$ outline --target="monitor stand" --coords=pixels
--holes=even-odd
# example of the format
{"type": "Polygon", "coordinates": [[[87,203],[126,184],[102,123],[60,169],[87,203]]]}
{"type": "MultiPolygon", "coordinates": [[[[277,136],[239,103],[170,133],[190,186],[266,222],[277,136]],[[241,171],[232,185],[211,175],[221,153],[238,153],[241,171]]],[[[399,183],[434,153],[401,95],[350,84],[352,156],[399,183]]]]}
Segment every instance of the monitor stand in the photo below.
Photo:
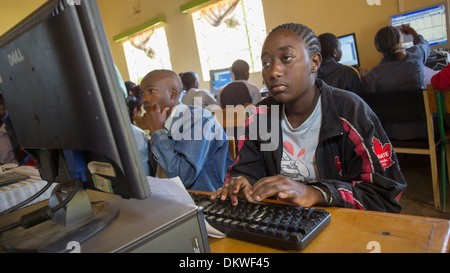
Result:
{"type": "MultiPolygon", "coordinates": [[[[2,241],[2,247],[9,252],[33,252],[52,253],[65,252],[69,252],[73,249],[72,247],[80,244],[90,238],[104,228],[115,219],[118,214],[119,209],[116,204],[109,202],[97,202],[91,203],[84,189],[81,185],[79,189],[71,201],[64,207],[55,213],[53,219],[27,229],[20,227],[4,232],[1,237],[2,241]]],[[[61,184],[55,188],[49,201],[49,206],[54,207],[63,201],[75,187],[75,181],[71,181],[61,184]]]]}

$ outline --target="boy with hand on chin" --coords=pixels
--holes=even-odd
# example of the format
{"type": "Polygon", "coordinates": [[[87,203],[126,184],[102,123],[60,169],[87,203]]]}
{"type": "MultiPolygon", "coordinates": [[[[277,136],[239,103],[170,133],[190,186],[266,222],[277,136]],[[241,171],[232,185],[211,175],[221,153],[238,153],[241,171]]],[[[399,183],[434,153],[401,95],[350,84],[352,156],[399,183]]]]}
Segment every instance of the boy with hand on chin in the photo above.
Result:
{"type": "Polygon", "coordinates": [[[146,75],[141,83],[141,93],[145,110],[144,121],[151,133],[150,147],[151,151],[149,160],[154,176],[162,178],[180,177],[186,189],[202,191],[213,192],[222,187],[228,168],[233,162],[228,151],[228,139],[223,129],[210,112],[197,106],[188,106],[179,103],[179,97],[183,87],[180,78],[175,72],[168,70],[155,70],[146,75]]]}

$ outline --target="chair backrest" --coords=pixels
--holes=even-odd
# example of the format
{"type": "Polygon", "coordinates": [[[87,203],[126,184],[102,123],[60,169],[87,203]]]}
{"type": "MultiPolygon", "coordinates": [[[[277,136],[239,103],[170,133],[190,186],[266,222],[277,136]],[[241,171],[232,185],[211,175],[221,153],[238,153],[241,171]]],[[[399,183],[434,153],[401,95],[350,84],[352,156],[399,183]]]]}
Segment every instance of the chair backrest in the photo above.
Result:
{"type": "Polygon", "coordinates": [[[381,123],[394,123],[409,122],[426,121],[426,111],[424,101],[423,90],[407,90],[405,91],[387,91],[362,94],[360,95],[363,99],[377,115],[381,123]]]}
{"type": "Polygon", "coordinates": [[[440,95],[440,99],[442,104],[442,113],[445,114],[449,113],[450,105],[450,90],[441,90],[435,89],[432,85],[428,85],[427,88],[427,93],[430,104],[430,112],[436,114],[438,113],[437,98],[437,94],[439,91],[440,95]]]}
{"type": "Polygon", "coordinates": [[[429,102],[426,90],[409,90],[405,91],[386,91],[360,95],[372,109],[378,117],[382,125],[406,123],[422,123],[426,124],[427,130],[427,139],[419,140],[400,140],[390,139],[393,145],[396,153],[427,154],[431,154],[435,146],[435,133],[432,116],[430,112],[429,102]]]}

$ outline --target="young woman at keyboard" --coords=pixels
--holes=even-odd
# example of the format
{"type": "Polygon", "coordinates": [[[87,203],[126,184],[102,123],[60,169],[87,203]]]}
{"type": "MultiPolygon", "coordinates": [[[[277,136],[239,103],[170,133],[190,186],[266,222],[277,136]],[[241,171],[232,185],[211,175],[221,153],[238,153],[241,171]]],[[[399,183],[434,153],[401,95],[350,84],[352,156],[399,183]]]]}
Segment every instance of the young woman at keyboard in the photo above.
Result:
{"type": "Polygon", "coordinates": [[[388,138],[383,130],[377,117],[357,95],[329,86],[317,78],[317,72],[321,64],[320,43],[312,30],[302,24],[285,24],[276,28],[268,35],[262,49],[263,79],[272,96],[258,104],[253,114],[247,122],[245,139],[239,141],[239,154],[234,165],[231,166],[224,186],[213,194],[212,199],[220,198],[224,200],[228,197],[235,206],[238,202],[238,197],[245,197],[250,201],[260,201],[267,198],[275,198],[291,203],[303,206],[321,205],[392,212],[401,212],[399,199],[406,186],[406,182],[400,170],[399,163],[388,138]],[[279,132],[277,143],[272,150],[261,149],[268,141],[262,132],[279,132]]]}

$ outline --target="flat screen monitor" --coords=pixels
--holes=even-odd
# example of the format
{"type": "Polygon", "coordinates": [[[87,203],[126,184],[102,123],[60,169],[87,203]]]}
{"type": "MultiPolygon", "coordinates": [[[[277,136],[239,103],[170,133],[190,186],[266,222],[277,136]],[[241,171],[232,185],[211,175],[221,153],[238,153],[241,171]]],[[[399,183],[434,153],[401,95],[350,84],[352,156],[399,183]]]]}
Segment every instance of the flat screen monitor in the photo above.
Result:
{"type": "MultiPolygon", "coordinates": [[[[390,19],[392,26],[400,28],[402,24],[411,26],[416,32],[424,37],[424,39],[428,41],[431,49],[444,48],[449,47],[450,30],[449,25],[448,3],[446,0],[445,2],[437,3],[433,5],[391,16],[390,19]]],[[[411,35],[403,35],[404,42],[403,46],[407,48],[413,45],[413,39],[411,35]]]]}
{"type": "Polygon", "coordinates": [[[357,46],[356,37],[354,33],[346,35],[340,36],[339,35],[338,39],[341,45],[342,55],[342,57],[339,63],[346,65],[355,67],[356,68],[360,66],[360,63],[358,50],[357,46]]]}
{"type": "MultiPolygon", "coordinates": [[[[91,189],[118,195],[124,198],[146,199],[150,194],[150,190],[138,151],[131,125],[124,94],[120,87],[97,2],[93,0],[70,1],[62,0],[52,0],[47,2],[0,38],[0,87],[19,145],[36,161],[42,180],[59,182],[60,186],[82,180],[81,187],[64,186],[68,189],[91,189]]],[[[59,252],[58,247],[49,247],[58,245],[57,238],[46,238],[41,245],[49,245],[48,251],[59,252]]],[[[80,243],[93,234],[80,234],[78,238],[80,243]]],[[[62,242],[63,251],[67,242],[62,242]]],[[[39,237],[32,234],[24,236],[39,237]]],[[[10,246],[4,248],[15,250],[10,246]]],[[[73,204],[71,200],[67,205],[73,204]]]]}
{"type": "Polygon", "coordinates": [[[210,92],[216,95],[218,91],[227,84],[232,81],[233,77],[232,71],[230,67],[225,69],[211,70],[210,73],[210,92]]]}

